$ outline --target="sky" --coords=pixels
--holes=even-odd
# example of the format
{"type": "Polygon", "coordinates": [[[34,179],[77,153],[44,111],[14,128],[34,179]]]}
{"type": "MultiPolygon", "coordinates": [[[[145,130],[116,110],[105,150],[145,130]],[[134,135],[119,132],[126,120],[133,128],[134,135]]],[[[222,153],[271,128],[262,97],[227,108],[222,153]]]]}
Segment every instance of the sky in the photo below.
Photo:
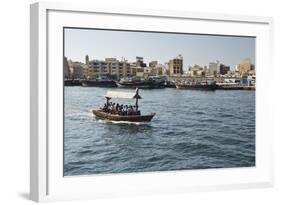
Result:
{"type": "Polygon", "coordinates": [[[121,60],[122,56],[130,62],[135,62],[136,56],[142,56],[147,64],[153,60],[157,60],[159,64],[164,64],[180,54],[183,56],[183,60],[184,70],[187,70],[188,67],[196,64],[202,66],[207,65],[211,62],[219,61],[219,62],[229,66],[234,69],[236,64],[240,63],[244,58],[250,58],[253,64],[255,64],[255,37],[226,36],[191,34],[162,33],[150,32],[117,31],[109,30],[85,29],[71,28],[65,28],[64,33],[64,53],[67,58],[76,61],[85,62],[85,55],[89,55],[90,60],[94,59],[101,60],[111,57],[121,60]]]}

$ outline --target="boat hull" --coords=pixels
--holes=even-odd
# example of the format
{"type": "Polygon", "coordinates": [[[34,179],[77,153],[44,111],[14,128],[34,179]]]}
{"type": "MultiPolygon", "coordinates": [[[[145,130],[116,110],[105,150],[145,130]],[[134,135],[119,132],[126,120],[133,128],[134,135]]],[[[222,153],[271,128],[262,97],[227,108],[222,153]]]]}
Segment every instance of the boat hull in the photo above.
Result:
{"type": "Polygon", "coordinates": [[[64,80],[64,86],[81,86],[82,84],[80,80],[75,80],[77,79],[71,80],[72,79],[68,79],[64,80]]]}
{"type": "Polygon", "coordinates": [[[184,89],[197,90],[205,90],[214,91],[216,89],[216,85],[196,85],[180,84],[176,84],[176,88],[180,89],[184,89]]]}
{"type": "Polygon", "coordinates": [[[117,87],[116,83],[114,83],[116,82],[112,80],[111,82],[111,80],[105,81],[88,80],[87,80],[83,80],[82,82],[82,86],[89,87],[117,87]]]}
{"type": "Polygon", "coordinates": [[[243,86],[238,86],[240,85],[234,86],[221,85],[217,85],[216,89],[219,90],[243,90],[243,86]]]}
{"type": "Polygon", "coordinates": [[[151,113],[146,115],[128,115],[124,116],[113,114],[108,113],[104,112],[101,110],[92,110],[93,114],[97,117],[104,120],[118,121],[135,122],[150,122],[155,115],[155,113],[151,113]]]}
{"type": "Polygon", "coordinates": [[[164,82],[162,83],[126,83],[118,82],[117,85],[119,88],[132,88],[136,89],[134,88],[147,89],[154,89],[165,88],[165,86],[164,82]]]}

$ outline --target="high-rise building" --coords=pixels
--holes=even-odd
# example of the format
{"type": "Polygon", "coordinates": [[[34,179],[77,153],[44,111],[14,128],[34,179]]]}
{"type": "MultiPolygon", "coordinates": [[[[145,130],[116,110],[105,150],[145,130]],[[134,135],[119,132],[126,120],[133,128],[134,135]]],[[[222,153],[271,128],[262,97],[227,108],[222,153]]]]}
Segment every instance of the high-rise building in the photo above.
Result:
{"type": "Polygon", "coordinates": [[[183,73],[183,58],[180,54],[179,56],[175,58],[170,60],[168,66],[169,64],[169,74],[170,76],[177,75],[182,75],[183,73]]]}

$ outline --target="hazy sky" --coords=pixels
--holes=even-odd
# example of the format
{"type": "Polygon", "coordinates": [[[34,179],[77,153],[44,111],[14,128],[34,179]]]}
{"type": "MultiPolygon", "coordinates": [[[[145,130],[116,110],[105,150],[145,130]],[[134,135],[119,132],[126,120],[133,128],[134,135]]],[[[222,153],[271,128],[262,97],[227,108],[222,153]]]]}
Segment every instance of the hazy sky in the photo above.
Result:
{"type": "Polygon", "coordinates": [[[235,65],[245,58],[251,58],[253,64],[255,61],[255,38],[251,37],[216,36],[207,35],[185,34],[158,33],[144,32],[118,31],[87,29],[75,29],[65,28],[65,56],[70,60],[85,62],[85,55],[89,54],[90,60],[94,59],[103,60],[107,57],[113,57],[120,60],[123,57],[131,62],[135,61],[135,56],[143,56],[145,64],[153,60],[158,60],[159,63],[163,64],[173,58],[180,54],[183,56],[184,70],[186,70],[190,64],[191,65],[197,64],[202,66],[207,65],[211,62],[218,60],[222,63],[230,66],[233,70],[235,65]]]}

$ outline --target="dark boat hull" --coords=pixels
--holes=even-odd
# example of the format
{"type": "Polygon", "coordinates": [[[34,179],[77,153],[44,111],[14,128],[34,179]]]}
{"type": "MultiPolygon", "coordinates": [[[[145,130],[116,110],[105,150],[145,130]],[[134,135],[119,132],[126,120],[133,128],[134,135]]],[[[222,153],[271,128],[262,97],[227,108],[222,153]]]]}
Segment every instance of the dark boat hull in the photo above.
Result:
{"type": "Polygon", "coordinates": [[[124,116],[112,114],[104,112],[100,110],[93,110],[93,114],[97,117],[101,119],[114,121],[118,121],[135,122],[150,122],[155,115],[155,113],[153,113],[145,115],[128,115],[124,116]]]}
{"type": "Polygon", "coordinates": [[[243,86],[229,86],[217,85],[216,89],[219,90],[243,90],[243,86]]]}
{"type": "Polygon", "coordinates": [[[164,85],[165,85],[165,88],[176,88],[176,87],[175,83],[174,83],[170,81],[166,81],[164,85]]]}
{"type": "Polygon", "coordinates": [[[89,87],[117,87],[116,83],[114,82],[116,81],[111,80],[105,81],[89,80],[83,80],[82,82],[82,86],[89,87]]]}
{"type": "Polygon", "coordinates": [[[70,79],[66,79],[68,80],[64,80],[64,86],[81,86],[82,84],[80,80],[75,80],[77,79],[72,80],[70,79]]]}
{"type": "Polygon", "coordinates": [[[165,88],[165,86],[164,82],[158,83],[126,83],[118,82],[117,85],[119,88],[132,88],[136,89],[134,88],[147,89],[154,89],[165,88]]]}
{"type": "Polygon", "coordinates": [[[184,89],[199,90],[207,90],[214,91],[216,89],[216,85],[194,85],[180,84],[176,84],[176,88],[180,89],[184,89]]]}

